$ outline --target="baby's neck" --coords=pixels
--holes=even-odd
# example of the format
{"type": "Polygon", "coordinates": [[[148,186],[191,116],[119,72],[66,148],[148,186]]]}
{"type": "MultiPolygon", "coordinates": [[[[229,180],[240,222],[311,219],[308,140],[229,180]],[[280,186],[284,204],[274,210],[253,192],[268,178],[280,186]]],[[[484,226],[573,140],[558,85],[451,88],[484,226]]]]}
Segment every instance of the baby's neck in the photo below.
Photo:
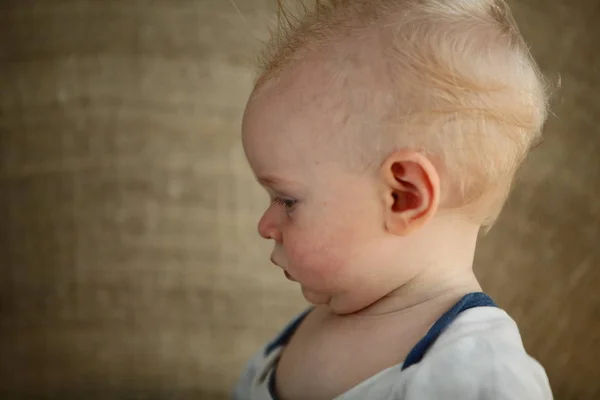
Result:
{"type": "Polygon", "coordinates": [[[357,315],[381,315],[423,308],[432,305],[460,299],[465,294],[482,290],[472,269],[478,230],[476,226],[466,223],[449,220],[445,218],[434,221],[421,231],[409,239],[412,243],[404,248],[411,248],[411,252],[405,252],[397,258],[405,265],[394,265],[391,270],[405,268],[409,263],[417,272],[411,279],[405,282],[400,282],[398,286],[370,305],[355,313],[357,315]]]}
{"type": "Polygon", "coordinates": [[[434,304],[452,302],[456,301],[466,294],[481,291],[481,287],[478,282],[473,272],[454,276],[443,281],[431,282],[416,280],[396,289],[372,304],[355,313],[356,316],[381,316],[402,313],[424,308],[434,304]]]}

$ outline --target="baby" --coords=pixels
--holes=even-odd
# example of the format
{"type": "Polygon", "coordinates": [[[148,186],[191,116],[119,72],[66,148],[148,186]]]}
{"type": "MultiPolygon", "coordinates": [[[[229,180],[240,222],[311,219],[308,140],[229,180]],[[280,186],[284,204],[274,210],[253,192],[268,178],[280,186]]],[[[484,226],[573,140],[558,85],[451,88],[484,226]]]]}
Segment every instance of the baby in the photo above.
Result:
{"type": "Polygon", "coordinates": [[[234,399],[370,399],[531,400],[553,398],[544,368],[525,352],[516,323],[481,290],[472,268],[477,235],[495,221],[507,196],[516,169],[539,137],[547,114],[547,96],[544,82],[503,0],[320,0],[298,19],[282,11],[279,32],[268,47],[261,74],[247,106],[243,123],[243,144],[251,168],[272,200],[257,226],[261,236],[274,242],[271,261],[301,287],[304,296],[313,306],[298,317],[252,359],[235,388],[234,399]]]}

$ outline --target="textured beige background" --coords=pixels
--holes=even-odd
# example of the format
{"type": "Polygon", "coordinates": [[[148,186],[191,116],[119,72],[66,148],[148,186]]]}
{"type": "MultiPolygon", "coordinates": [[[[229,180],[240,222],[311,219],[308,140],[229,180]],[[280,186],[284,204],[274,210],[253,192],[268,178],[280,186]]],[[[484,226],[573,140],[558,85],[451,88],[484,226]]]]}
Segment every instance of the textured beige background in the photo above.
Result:
{"type": "MultiPolygon", "coordinates": [[[[266,201],[247,169],[239,143],[240,114],[252,83],[249,59],[265,35],[274,0],[237,0],[245,21],[226,0],[2,0],[0,10],[0,398],[153,399],[223,398],[249,355],[304,305],[297,290],[268,264],[268,246],[255,233],[255,223],[266,201]]],[[[514,4],[516,16],[544,69],[552,75],[561,74],[563,87],[555,99],[555,114],[547,127],[547,141],[527,162],[505,213],[490,234],[482,240],[476,259],[477,271],[488,291],[519,320],[527,346],[547,367],[557,399],[600,399],[600,238],[600,95],[600,5],[598,1],[523,0],[514,4]]]]}

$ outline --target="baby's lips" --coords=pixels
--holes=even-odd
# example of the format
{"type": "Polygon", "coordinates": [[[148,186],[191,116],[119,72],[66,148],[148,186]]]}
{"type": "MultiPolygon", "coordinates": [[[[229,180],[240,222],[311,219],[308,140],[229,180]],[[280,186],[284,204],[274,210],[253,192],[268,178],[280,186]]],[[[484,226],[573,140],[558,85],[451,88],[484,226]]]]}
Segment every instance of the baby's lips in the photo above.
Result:
{"type": "Polygon", "coordinates": [[[288,272],[284,270],[284,273],[287,279],[294,282],[297,282],[288,272]]]}
{"type": "Polygon", "coordinates": [[[276,262],[273,256],[271,256],[270,259],[271,263],[280,268],[283,270],[285,275],[287,279],[291,281],[296,282],[296,280],[287,272],[285,267],[276,262]]]}

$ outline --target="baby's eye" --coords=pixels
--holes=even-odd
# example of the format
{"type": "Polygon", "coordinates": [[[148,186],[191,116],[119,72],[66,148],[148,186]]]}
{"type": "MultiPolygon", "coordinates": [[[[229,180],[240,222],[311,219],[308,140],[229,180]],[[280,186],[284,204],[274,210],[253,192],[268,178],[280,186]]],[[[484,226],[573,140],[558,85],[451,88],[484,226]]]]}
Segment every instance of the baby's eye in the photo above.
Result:
{"type": "Polygon", "coordinates": [[[296,200],[278,198],[274,198],[276,199],[273,199],[273,203],[284,207],[288,212],[292,210],[296,203],[296,200]]]}

